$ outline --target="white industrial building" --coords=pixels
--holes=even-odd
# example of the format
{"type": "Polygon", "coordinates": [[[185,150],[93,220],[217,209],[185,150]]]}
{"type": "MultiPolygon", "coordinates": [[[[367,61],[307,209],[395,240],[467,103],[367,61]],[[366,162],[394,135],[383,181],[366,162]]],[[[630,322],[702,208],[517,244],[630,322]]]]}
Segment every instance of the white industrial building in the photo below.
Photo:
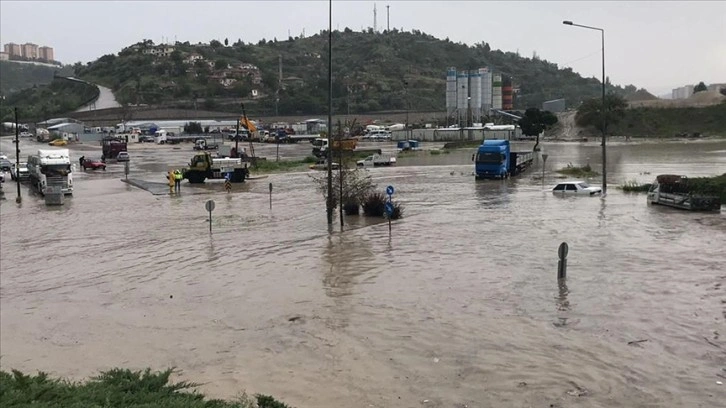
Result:
{"type": "Polygon", "coordinates": [[[684,99],[688,98],[693,95],[694,86],[692,85],[687,85],[682,87],[678,88],[672,90],[672,99],[684,99]]]}

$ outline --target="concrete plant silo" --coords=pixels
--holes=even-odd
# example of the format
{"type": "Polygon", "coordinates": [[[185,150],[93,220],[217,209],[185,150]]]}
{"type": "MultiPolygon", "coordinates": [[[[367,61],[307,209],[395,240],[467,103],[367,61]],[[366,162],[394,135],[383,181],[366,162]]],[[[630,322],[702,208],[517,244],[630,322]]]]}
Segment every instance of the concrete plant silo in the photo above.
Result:
{"type": "Polygon", "coordinates": [[[502,109],[502,78],[501,74],[492,74],[492,108],[500,110],[502,109]]]}
{"type": "Polygon", "coordinates": [[[489,111],[492,107],[492,74],[488,68],[481,68],[478,70],[481,76],[481,85],[482,107],[482,113],[485,117],[489,115],[489,111]]]}
{"type": "Polygon", "coordinates": [[[457,107],[457,75],[456,68],[452,67],[447,70],[446,81],[446,101],[447,117],[449,117],[456,111],[457,107]]]}
{"type": "Polygon", "coordinates": [[[513,85],[511,77],[504,77],[502,81],[502,109],[506,111],[509,110],[513,110],[513,85]]]}
{"type": "Polygon", "coordinates": [[[471,99],[470,103],[471,119],[472,123],[476,122],[480,122],[482,114],[482,91],[481,82],[482,76],[478,71],[474,71],[470,73],[469,82],[471,99]]]}
{"type": "Polygon", "coordinates": [[[464,126],[466,119],[468,109],[469,95],[468,73],[465,71],[457,73],[457,100],[458,122],[459,126],[464,126]]]}

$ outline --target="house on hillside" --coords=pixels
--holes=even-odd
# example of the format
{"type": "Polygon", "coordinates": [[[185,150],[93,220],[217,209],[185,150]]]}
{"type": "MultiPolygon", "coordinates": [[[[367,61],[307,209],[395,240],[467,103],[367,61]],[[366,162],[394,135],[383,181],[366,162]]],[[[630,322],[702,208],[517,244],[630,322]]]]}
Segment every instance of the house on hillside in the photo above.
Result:
{"type": "Polygon", "coordinates": [[[160,57],[169,57],[175,49],[173,46],[169,45],[161,44],[163,45],[154,46],[149,48],[143,49],[142,53],[149,55],[160,57]]]}
{"type": "Polygon", "coordinates": [[[186,64],[193,64],[197,61],[204,60],[203,56],[197,53],[191,53],[185,57],[183,61],[186,64]]]}
{"type": "Polygon", "coordinates": [[[219,80],[220,85],[221,85],[226,88],[228,88],[232,86],[233,84],[237,82],[237,79],[231,78],[224,78],[219,80]]]}

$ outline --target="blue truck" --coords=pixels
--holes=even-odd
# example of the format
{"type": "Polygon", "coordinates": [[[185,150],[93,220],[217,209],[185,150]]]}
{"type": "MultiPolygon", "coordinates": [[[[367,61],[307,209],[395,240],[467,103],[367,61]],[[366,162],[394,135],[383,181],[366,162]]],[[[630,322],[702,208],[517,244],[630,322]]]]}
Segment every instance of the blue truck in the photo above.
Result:
{"type": "Polygon", "coordinates": [[[494,178],[502,179],[520,174],[532,165],[533,161],[533,153],[529,151],[525,152],[512,152],[509,140],[485,140],[478,148],[477,152],[472,158],[475,163],[475,179],[494,178]]]}

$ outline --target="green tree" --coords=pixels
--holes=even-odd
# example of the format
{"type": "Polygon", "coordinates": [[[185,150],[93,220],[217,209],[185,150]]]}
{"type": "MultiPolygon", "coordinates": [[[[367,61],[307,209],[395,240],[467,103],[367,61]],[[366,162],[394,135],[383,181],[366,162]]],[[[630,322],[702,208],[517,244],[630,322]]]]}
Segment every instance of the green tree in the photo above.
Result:
{"type": "Polygon", "coordinates": [[[558,122],[557,117],[552,113],[548,111],[542,111],[537,108],[529,108],[525,111],[525,115],[518,122],[523,134],[529,136],[536,136],[536,143],[533,149],[534,151],[538,151],[539,139],[541,133],[558,122]]]}
{"type": "Polygon", "coordinates": [[[211,40],[210,42],[210,46],[215,50],[222,47],[222,44],[217,40],[211,40]]]}
{"type": "Polygon", "coordinates": [[[225,38],[224,43],[225,47],[228,46],[229,43],[228,38],[225,38]]]}
{"type": "Polygon", "coordinates": [[[215,69],[220,70],[226,69],[228,65],[228,62],[224,59],[220,58],[215,61],[215,69]]]}
{"type": "Polygon", "coordinates": [[[608,93],[605,99],[605,111],[604,115],[606,120],[606,124],[603,124],[602,98],[595,98],[584,101],[579,107],[575,116],[575,121],[578,126],[586,127],[591,126],[602,132],[607,132],[607,126],[604,130],[602,125],[616,124],[624,117],[626,109],[628,105],[624,98],[612,93],[608,93]]]}
{"type": "Polygon", "coordinates": [[[693,92],[696,93],[700,92],[708,90],[707,89],[707,87],[703,81],[701,81],[695,86],[693,92]]]}
{"type": "Polygon", "coordinates": [[[203,130],[201,125],[200,122],[189,122],[184,125],[184,132],[188,134],[199,134],[203,133],[203,130]]]}

